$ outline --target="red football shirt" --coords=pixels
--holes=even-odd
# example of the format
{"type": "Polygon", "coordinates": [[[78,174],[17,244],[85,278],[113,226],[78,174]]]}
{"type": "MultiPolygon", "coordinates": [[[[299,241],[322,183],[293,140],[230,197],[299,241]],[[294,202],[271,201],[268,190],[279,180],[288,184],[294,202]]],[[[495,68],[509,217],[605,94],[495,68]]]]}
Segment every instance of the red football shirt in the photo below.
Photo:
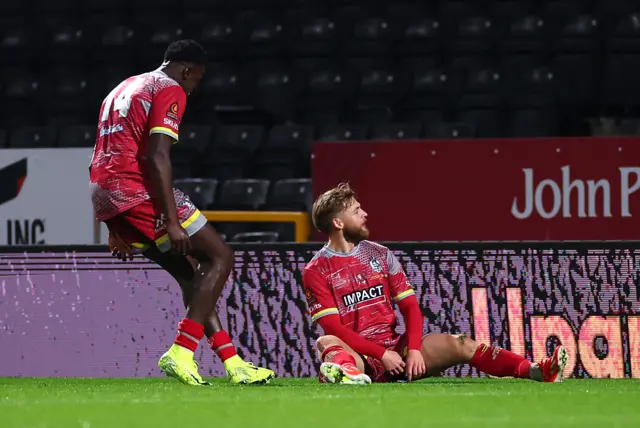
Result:
{"type": "Polygon", "coordinates": [[[341,323],[368,340],[386,348],[393,346],[400,335],[396,331],[397,319],[391,302],[398,302],[415,294],[398,260],[388,248],[370,241],[361,241],[350,253],[337,253],[324,246],[306,266],[303,273],[303,279],[308,308],[314,322],[327,315],[336,314],[340,316],[341,323]]]}
{"type": "Polygon", "coordinates": [[[146,156],[149,136],[155,133],[167,134],[177,142],[179,138],[179,127],[186,105],[186,94],[179,84],[161,71],[153,71],[126,79],[110,92],[103,102],[100,111],[98,130],[90,168],[91,195],[97,220],[104,221],[149,199],[152,188],[146,163],[146,156]]]}

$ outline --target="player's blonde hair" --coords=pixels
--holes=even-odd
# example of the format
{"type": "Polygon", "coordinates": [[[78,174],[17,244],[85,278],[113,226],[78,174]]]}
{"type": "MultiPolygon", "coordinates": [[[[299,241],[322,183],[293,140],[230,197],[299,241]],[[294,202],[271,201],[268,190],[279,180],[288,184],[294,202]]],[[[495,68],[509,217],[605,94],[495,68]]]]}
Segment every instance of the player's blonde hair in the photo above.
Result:
{"type": "Polygon", "coordinates": [[[317,198],[312,207],[312,219],[315,228],[321,232],[327,234],[331,231],[333,219],[339,214],[351,206],[356,197],[354,190],[350,188],[349,183],[340,183],[339,185],[325,192],[317,198]]]}

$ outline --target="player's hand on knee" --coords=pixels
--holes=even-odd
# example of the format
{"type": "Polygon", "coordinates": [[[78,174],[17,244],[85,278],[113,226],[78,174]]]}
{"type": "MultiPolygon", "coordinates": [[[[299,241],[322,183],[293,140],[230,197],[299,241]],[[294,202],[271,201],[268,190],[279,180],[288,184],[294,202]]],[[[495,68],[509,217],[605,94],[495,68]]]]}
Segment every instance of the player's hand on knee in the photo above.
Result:
{"type": "Polygon", "coordinates": [[[405,363],[400,355],[396,352],[392,350],[387,350],[384,354],[381,360],[383,364],[386,371],[394,375],[398,375],[404,372],[405,363]]]}
{"type": "Polygon", "coordinates": [[[108,244],[113,256],[117,258],[122,261],[133,260],[134,255],[132,247],[127,243],[121,237],[118,233],[109,231],[108,244]]]}
{"type": "Polygon", "coordinates": [[[409,381],[422,378],[426,372],[426,365],[423,357],[420,351],[416,350],[409,350],[407,355],[406,362],[406,374],[409,381]]]}
{"type": "Polygon", "coordinates": [[[180,254],[185,255],[191,250],[191,243],[189,235],[186,231],[180,224],[176,222],[167,226],[167,232],[170,242],[171,240],[172,249],[176,252],[180,254]]]}

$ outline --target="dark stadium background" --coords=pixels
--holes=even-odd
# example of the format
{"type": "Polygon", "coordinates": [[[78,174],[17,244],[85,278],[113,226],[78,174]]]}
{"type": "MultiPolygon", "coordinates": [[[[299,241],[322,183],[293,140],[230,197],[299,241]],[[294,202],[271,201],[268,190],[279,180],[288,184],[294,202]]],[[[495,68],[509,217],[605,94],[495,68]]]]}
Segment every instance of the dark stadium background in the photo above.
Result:
{"type": "MultiPolygon", "coordinates": [[[[632,0],[552,1],[410,1],[212,0],[60,1],[30,0],[0,4],[0,147],[92,147],[100,101],[123,78],[158,67],[167,44],[179,38],[196,38],[209,52],[208,71],[199,91],[191,96],[181,129],[181,142],[173,152],[174,177],[202,209],[281,210],[308,211],[311,197],[309,152],[313,142],[337,140],[637,135],[640,79],[640,6],[632,0]]],[[[243,232],[261,231],[243,238],[267,241],[293,239],[291,226],[244,224],[219,224],[219,230],[230,239],[243,232]]]]}

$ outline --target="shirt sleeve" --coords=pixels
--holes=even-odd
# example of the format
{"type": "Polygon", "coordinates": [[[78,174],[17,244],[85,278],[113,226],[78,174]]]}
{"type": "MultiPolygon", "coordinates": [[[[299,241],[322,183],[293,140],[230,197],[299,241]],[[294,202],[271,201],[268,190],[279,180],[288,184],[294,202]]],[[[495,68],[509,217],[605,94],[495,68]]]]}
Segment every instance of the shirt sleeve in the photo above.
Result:
{"type": "Polygon", "coordinates": [[[323,317],[332,314],[340,314],[336,306],[334,298],[328,286],[326,279],[321,276],[318,272],[310,269],[305,269],[303,273],[303,282],[308,308],[313,322],[316,322],[323,317]]]}
{"type": "Polygon", "coordinates": [[[331,315],[322,318],[319,323],[326,335],[333,335],[337,337],[359,354],[378,359],[382,359],[382,358],[387,349],[381,346],[369,341],[352,330],[342,324],[338,315],[331,315]]]}
{"type": "Polygon", "coordinates": [[[387,250],[387,260],[390,291],[392,300],[397,303],[410,296],[415,295],[414,291],[400,263],[391,250],[387,250]]]}
{"type": "Polygon", "coordinates": [[[177,85],[172,85],[161,90],[154,95],[149,116],[149,135],[158,134],[163,134],[169,136],[177,142],[179,139],[179,128],[186,106],[186,95],[183,89],[177,85]]]}

